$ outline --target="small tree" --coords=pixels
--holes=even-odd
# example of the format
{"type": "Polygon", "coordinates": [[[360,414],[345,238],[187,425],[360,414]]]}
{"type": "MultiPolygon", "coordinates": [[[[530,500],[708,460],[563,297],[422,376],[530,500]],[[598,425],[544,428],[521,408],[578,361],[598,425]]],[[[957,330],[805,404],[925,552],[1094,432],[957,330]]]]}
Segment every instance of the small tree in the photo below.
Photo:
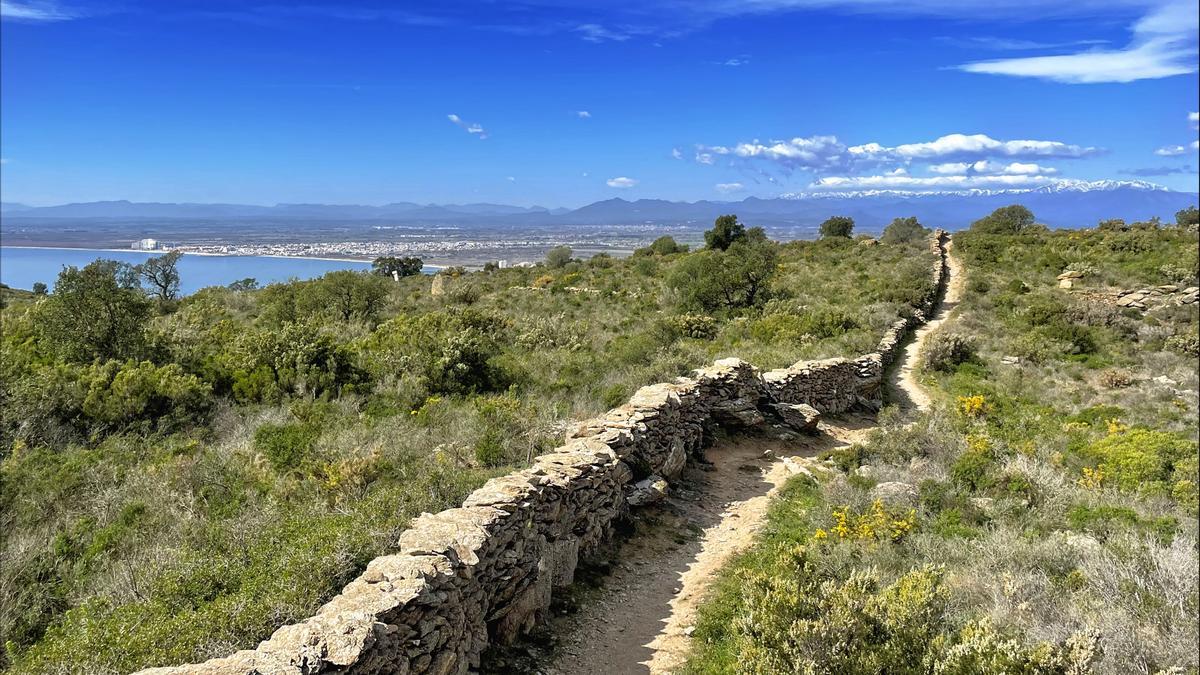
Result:
{"type": "Polygon", "coordinates": [[[32,292],[36,295],[43,296],[48,293],[48,289],[46,284],[42,282],[35,282],[32,286],[32,292]]]}
{"type": "Polygon", "coordinates": [[[297,307],[301,316],[312,316],[325,313],[343,321],[358,319],[370,322],[376,321],[387,297],[388,289],[385,281],[376,276],[349,270],[339,270],[330,272],[302,287],[297,298],[297,307]]]}
{"type": "Polygon", "coordinates": [[[1195,227],[1200,224],[1200,210],[1195,206],[1191,206],[1177,212],[1175,216],[1177,225],[1181,227],[1195,227]]]}
{"type": "Polygon", "coordinates": [[[372,264],[374,274],[382,276],[395,278],[413,276],[420,274],[423,268],[423,260],[416,257],[398,257],[386,256],[376,258],[372,264]]]}
{"type": "Polygon", "coordinates": [[[854,219],[844,216],[832,216],[820,224],[820,235],[822,239],[837,238],[851,238],[854,226],[854,219]]]}
{"type": "Polygon", "coordinates": [[[1102,231],[1125,231],[1129,229],[1129,227],[1124,219],[1107,219],[1099,221],[1097,228],[1102,231]]]}
{"type": "Polygon", "coordinates": [[[547,267],[552,268],[561,268],[571,261],[572,251],[569,247],[563,246],[558,246],[551,249],[547,252],[545,262],[547,267]]]}
{"type": "Polygon", "coordinates": [[[663,256],[681,252],[687,252],[688,246],[678,244],[675,239],[667,234],[656,239],[648,248],[651,254],[663,256]]]}
{"type": "Polygon", "coordinates": [[[1034,214],[1027,208],[1021,205],[1011,205],[997,209],[987,216],[972,223],[970,227],[972,231],[988,234],[1020,234],[1033,228],[1035,223],[1034,214]]]}
{"type": "Polygon", "coordinates": [[[729,250],[707,249],[688,255],[678,263],[667,280],[667,285],[679,292],[684,306],[711,311],[723,308],[733,309],[753,306],[760,303],[768,293],[770,281],[776,269],[777,247],[765,237],[760,228],[753,228],[748,236],[730,246],[729,250]]]}
{"type": "Polygon", "coordinates": [[[257,290],[259,285],[256,279],[248,277],[228,284],[227,289],[238,292],[257,290]]]}
{"type": "Polygon", "coordinates": [[[37,326],[43,340],[66,360],[85,363],[97,360],[137,358],[143,346],[145,327],[151,312],[151,303],[140,288],[138,272],[132,265],[102,258],[82,268],[66,266],[59,275],[54,291],[41,306],[37,326]]]}
{"type": "Polygon", "coordinates": [[[735,242],[745,236],[746,230],[745,226],[739,222],[736,215],[720,215],[715,221],[713,228],[704,233],[706,248],[716,250],[726,250],[735,242]]]}
{"type": "Polygon", "coordinates": [[[882,243],[891,244],[922,240],[930,235],[930,230],[922,226],[916,217],[908,217],[906,218],[896,218],[884,230],[881,237],[882,243]]]}
{"type": "Polygon", "coordinates": [[[136,267],[138,274],[146,283],[149,287],[149,293],[163,303],[175,300],[178,296],[180,284],[180,275],[177,268],[177,264],[183,253],[179,251],[171,251],[161,256],[149,258],[146,262],[136,267]]]}

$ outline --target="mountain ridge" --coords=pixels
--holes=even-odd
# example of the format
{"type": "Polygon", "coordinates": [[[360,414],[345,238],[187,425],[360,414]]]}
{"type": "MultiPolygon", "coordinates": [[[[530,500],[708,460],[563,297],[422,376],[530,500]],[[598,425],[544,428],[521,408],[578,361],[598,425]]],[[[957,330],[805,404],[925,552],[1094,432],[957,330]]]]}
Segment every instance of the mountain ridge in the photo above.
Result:
{"type": "Polygon", "coordinates": [[[337,220],[415,224],[502,225],[673,225],[706,224],[723,213],[735,213],[746,223],[769,225],[815,225],[831,215],[848,215],[868,229],[881,227],[895,217],[912,215],[932,224],[954,228],[963,226],[1000,206],[1018,202],[1030,207],[1042,222],[1055,227],[1090,225],[1103,218],[1147,219],[1156,216],[1169,220],[1177,210],[1197,204],[1197,193],[1175,191],[1146,181],[1071,181],[1037,188],[951,191],[868,190],[849,192],[788,192],[775,197],[748,197],[738,201],[677,201],[649,198],[629,200],[618,196],[571,209],[486,203],[444,204],[397,202],[380,205],[297,203],[280,203],[272,206],[212,203],[133,202],[125,199],[35,207],[8,202],[1,205],[5,219],[19,222],[90,219],[117,220],[249,220],[320,221],[337,220]]]}

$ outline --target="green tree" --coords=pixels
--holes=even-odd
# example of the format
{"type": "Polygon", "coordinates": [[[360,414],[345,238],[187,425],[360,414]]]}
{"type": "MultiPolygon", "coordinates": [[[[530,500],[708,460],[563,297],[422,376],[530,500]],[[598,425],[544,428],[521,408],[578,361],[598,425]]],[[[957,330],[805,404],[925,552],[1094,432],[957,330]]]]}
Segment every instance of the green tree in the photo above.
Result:
{"type": "Polygon", "coordinates": [[[385,256],[376,258],[372,264],[374,273],[381,276],[395,278],[419,275],[424,267],[422,259],[410,256],[402,257],[385,256]]]}
{"type": "Polygon", "coordinates": [[[753,228],[747,236],[730,246],[729,250],[707,249],[688,255],[676,265],[667,280],[667,285],[680,293],[681,300],[686,307],[712,311],[723,308],[732,309],[754,306],[764,300],[777,265],[777,246],[767,239],[760,228],[753,228]]]}
{"type": "Polygon", "coordinates": [[[545,262],[547,267],[552,268],[561,268],[571,261],[572,251],[569,247],[563,246],[558,246],[551,249],[547,252],[545,262]]]}
{"type": "Polygon", "coordinates": [[[997,209],[987,216],[973,222],[970,227],[971,231],[987,234],[1018,234],[1028,231],[1034,227],[1035,223],[1034,214],[1027,208],[1021,205],[1011,205],[997,209]]]}
{"type": "Polygon", "coordinates": [[[36,295],[42,296],[47,295],[48,291],[47,285],[42,282],[35,282],[32,286],[32,292],[36,295]]]}
{"type": "Polygon", "coordinates": [[[921,225],[916,217],[907,217],[905,218],[895,218],[884,230],[881,237],[883,243],[891,244],[922,240],[930,235],[930,230],[921,225]]]}
{"type": "Polygon", "coordinates": [[[348,270],[332,271],[303,286],[297,299],[298,314],[303,318],[321,315],[330,315],[342,321],[356,319],[372,322],[376,321],[388,294],[386,280],[369,274],[348,270]]]}
{"type": "Polygon", "coordinates": [[[137,272],[149,287],[150,294],[162,302],[170,302],[175,300],[178,296],[180,284],[180,275],[177,268],[178,261],[184,254],[180,251],[171,251],[161,256],[149,258],[146,262],[136,267],[137,272]]]}
{"type": "Polygon", "coordinates": [[[655,240],[647,247],[637,249],[634,254],[639,256],[646,255],[653,255],[664,256],[687,251],[689,246],[678,244],[674,238],[668,235],[663,235],[655,240]]]}
{"type": "Polygon", "coordinates": [[[855,222],[852,218],[844,216],[832,216],[820,224],[820,234],[821,238],[851,238],[855,222]]]}
{"type": "Polygon", "coordinates": [[[1129,227],[1124,219],[1107,219],[1099,221],[1097,228],[1103,231],[1127,231],[1129,227]]]}
{"type": "Polygon", "coordinates": [[[1177,212],[1175,215],[1177,225],[1181,227],[1191,226],[1194,227],[1200,224],[1200,210],[1195,206],[1191,206],[1177,212]]]}
{"type": "Polygon", "coordinates": [[[248,277],[228,284],[227,288],[232,291],[239,292],[257,290],[260,286],[255,278],[248,277]]]}
{"type": "Polygon", "coordinates": [[[735,242],[745,236],[746,232],[745,226],[739,222],[736,215],[720,215],[715,221],[713,228],[704,233],[706,248],[714,250],[726,250],[735,242]]]}
{"type": "Polygon", "coordinates": [[[151,303],[140,287],[137,270],[125,263],[101,259],[81,268],[66,266],[59,275],[54,291],[39,307],[38,328],[45,343],[66,360],[86,363],[95,360],[124,359],[137,357],[144,346],[145,327],[151,312],[151,303]]]}

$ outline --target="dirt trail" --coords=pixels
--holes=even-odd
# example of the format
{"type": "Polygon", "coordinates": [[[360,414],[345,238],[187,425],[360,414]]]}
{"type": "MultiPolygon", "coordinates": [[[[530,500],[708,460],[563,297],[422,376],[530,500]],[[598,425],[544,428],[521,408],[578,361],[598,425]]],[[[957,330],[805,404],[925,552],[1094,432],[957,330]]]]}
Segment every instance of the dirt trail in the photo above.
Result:
{"type": "MultiPolygon", "coordinates": [[[[698,605],[724,565],[737,554],[750,547],[764,524],[771,496],[793,475],[803,471],[819,452],[856,443],[876,424],[872,416],[847,415],[821,422],[819,435],[788,440],[761,437],[736,437],[708,451],[711,467],[689,465],[664,504],[641,511],[635,518],[636,533],[621,543],[617,561],[593,597],[582,603],[577,612],[555,618],[547,628],[556,646],[542,655],[535,647],[530,654],[538,672],[550,675],[616,675],[672,672],[685,661],[698,605]]],[[[930,321],[915,332],[915,338],[906,346],[889,379],[889,398],[903,407],[925,408],[930,402],[912,374],[922,343],[940,326],[959,301],[964,286],[960,263],[952,256],[946,296],[930,321]]]]}

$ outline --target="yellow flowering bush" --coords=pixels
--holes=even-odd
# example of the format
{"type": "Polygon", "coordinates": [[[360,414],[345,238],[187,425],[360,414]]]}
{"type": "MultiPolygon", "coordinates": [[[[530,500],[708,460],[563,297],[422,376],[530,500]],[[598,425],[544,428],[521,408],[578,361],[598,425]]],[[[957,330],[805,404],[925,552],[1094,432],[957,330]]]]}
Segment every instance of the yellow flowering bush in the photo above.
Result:
{"type": "Polygon", "coordinates": [[[1083,467],[1082,472],[1082,476],[1076,483],[1083,488],[1093,490],[1101,488],[1106,477],[1104,464],[1101,464],[1094,468],[1083,467]]]}
{"type": "Polygon", "coordinates": [[[1106,429],[1108,435],[1114,435],[1124,433],[1129,431],[1130,427],[1122,422],[1118,419],[1113,418],[1106,420],[1106,429]]]}
{"type": "Polygon", "coordinates": [[[829,529],[819,528],[813,533],[813,539],[819,543],[834,538],[838,540],[898,541],[914,529],[916,522],[915,510],[909,509],[906,513],[888,510],[878,498],[865,513],[855,514],[847,507],[835,509],[832,514],[832,524],[829,529]]]}
{"type": "Polygon", "coordinates": [[[971,395],[973,396],[958,397],[957,402],[959,412],[964,416],[970,418],[977,418],[986,414],[987,401],[983,395],[971,395]]]}

